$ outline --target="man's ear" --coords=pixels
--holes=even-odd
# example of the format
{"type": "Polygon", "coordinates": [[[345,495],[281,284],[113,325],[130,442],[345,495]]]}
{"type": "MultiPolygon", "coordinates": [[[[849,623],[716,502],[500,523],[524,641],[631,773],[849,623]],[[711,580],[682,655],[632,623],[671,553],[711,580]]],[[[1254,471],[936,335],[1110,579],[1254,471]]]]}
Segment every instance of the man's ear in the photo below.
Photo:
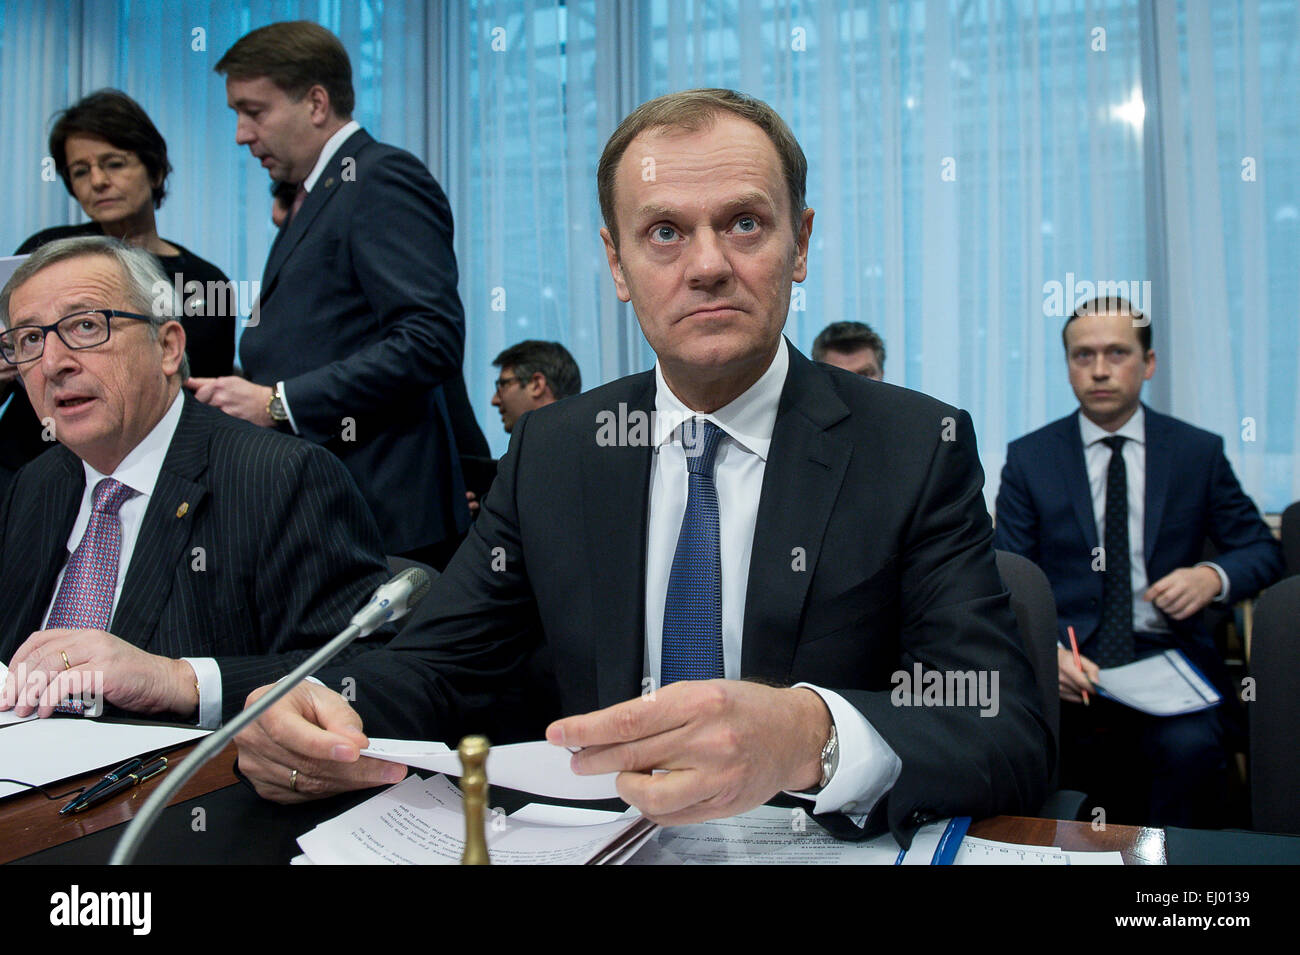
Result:
{"type": "Polygon", "coordinates": [[[1144,382],[1152,378],[1156,369],[1156,354],[1154,350],[1148,350],[1145,360],[1146,367],[1143,377],[1144,382]]]}
{"type": "Polygon", "coordinates": [[[311,110],[310,119],[313,125],[320,126],[328,122],[332,115],[332,106],[328,92],[322,84],[316,84],[309,89],[305,95],[311,101],[311,110]]]}
{"type": "Polygon", "coordinates": [[[807,261],[814,214],[814,209],[806,208],[801,216],[801,227],[799,233],[796,237],[796,256],[795,265],[792,277],[794,281],[801,282],[805,280],[807,273],[807,261]]]}
{"type": "Polygon", "coordinates": [[[623,302],[629,302],[631,296],[622,270],[620,256],[608,228],[602,227],[600,231],[600,235],[605,247],[607,259],[618,297],[623,302]]]}
{"type": "Polygon", "coordinates": [[[158,343],[162,351],[162,366],[165,376],[169,378],[179,371],[185,353],[186,337],[184,329],[179,321],[173,320],[167,322],[158,329],[158,343]]]}
{"type": "Polygon", "coordinates": [[[525,387],[530,397],[535,400],[541,398],[548,390],[548,382],[543,372],[533,372],[533,374],[525,384],[525,387]]]}

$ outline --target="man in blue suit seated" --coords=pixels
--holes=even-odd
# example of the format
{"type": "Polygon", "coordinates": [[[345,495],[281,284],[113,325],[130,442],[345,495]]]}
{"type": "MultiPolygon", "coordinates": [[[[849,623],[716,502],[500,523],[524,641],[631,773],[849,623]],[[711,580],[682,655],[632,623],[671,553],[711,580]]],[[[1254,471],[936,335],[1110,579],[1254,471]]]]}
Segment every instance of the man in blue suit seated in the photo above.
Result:
{"type": "Polygon", "coordinates": [[[1067,320],[1063,333],[1070,382],[1080,410],[1010,444],[996,504],[996,546],[1029,557],[1047,573],[1055,596],[1061,639],[1058,655],[1061,700],[1061,785],[1087,791],[1112,823],[1210,827],[1223,824],[1227,758],[1222,707],[1168,719],[1148,716],[1096,696],[1083,705],[1099,667],[1116,666],[1178,647],[1226,695],[1233,692],[1201,611],[1208,605],[1249,598],[1281,575],[1280,548],[1233,474],[1220,437],[1151,410],[1140,403],[1141,386],[1156,370],[1149,319],[1124,299],[1112,297],[1086,301],[1067,320]],[[1068,646],[1067,627],[1073,627],[1080,647],[1082,671],[1068,646]],[[1208,537],[1220,552],[1213,563],[1200,560],[1208,537]]]}

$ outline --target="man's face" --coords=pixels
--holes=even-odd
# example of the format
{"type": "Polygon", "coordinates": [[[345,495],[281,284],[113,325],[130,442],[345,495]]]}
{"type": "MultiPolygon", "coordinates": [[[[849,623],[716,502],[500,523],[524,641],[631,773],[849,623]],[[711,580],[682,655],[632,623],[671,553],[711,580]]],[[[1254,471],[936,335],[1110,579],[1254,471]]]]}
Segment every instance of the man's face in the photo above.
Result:
{"type": "Polygon", "coordinates": [[[274,180],[301,183],[310,174],[323,144],[320,128],[312,119],[319,107],[309,94],[296,102],[268,78],[238,79],[228,77],[226,81],[228,105],[237,113],[236,143],[246,145],[274,180]]]}
{"type": "Polygon", "coordinates": [[[874,348],[865,346],[856,350],[846,352],[828,348],[822,360],[832,365],[874,380],[883,380],[883,374],[877,353],[874,348]]]}
{"type": "Polygon", "coordinates": [[[534,374],[531,379],[520,378],[511,366],[503,366],[498,377],[498,386],[490,403],[500,411],[503,428],[507,433],[511,432],[517,419],[526,412],[551,403],[555,400],[546,382],[545,376],[540,373],[534,374]]]}
{"type": "Polygon", "coordinates": [[[1101,427],[1112,431],[1123,425],[1133,414],[1139,403],[1142,383],[1152,377],[1155,369],[1155,351],[1144,353],[1131,314],[1111,312],[1077,317],[1066,326],[1067,356],[1070,383],[1085,415],[1101,427]]]}
{"type": "Polygon", "coordinates": [[[99,223],[110,224],[130,219],[152,210],[152,184],[146,167],[134,151],[117,148],[100,137],[75,132],[65,140],[64,155],[73,192],[86,214],[99,223]]]}
{"type": "Polygon", "coordinates": [[[775,353],[787,315],[792,282],[804,280],[813,211],[805,210],[797,237],[791,223],[790,201],[775,148],[760,127],[729,113],[719,113],[710,126],[695,132],[666,128],[648,130],[635,137],[620,160],[615,181],[614,207],[620,240],[617,252],[607,228],[601,230],[619,299],[632,302],[645,337],[657,355],[670,386],[676,381],[717,382],[761,373],[775,353]]]}
{"type": "MultiPolygon", "coordinates": [[[[70,350],[53,330],[46,336],[43,356],[18,368],[37,418],[53,421],[55,438],[102,473],[110,473],[160,420],[174,391],[169,380],[179,368],[184,348],[184,331],[178,322],[167,322],[154,338],[146,322],[113,317],[108,342],[88,349],[70,350]]],[[[59,261],[41,270],[13,291],[10,302],[10,325],[51,324],[67,315],[93,308],[113,308],[132,312],[115,260],[96,255],[59,261]]]]}

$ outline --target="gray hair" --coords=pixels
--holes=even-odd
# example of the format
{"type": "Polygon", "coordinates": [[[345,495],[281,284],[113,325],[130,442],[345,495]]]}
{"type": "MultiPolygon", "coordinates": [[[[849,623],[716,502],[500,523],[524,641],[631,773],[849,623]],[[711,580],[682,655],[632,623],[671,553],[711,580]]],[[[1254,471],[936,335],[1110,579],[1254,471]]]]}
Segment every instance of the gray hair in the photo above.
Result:
{"type": "MultiPolygon", "coordinates": [[[[174,286],[155,257],[145,250],[127,245],[116,239],[105,236],[87,236],[56,240],[40,246],[18,267],[0,292],[0,320],[7,329],[11,325],[10,302],[13,291],[47,267],[61,261],[95,255],[111,258],[119,267],[129,309],[150,317],[150,329],[156,340],[159,329],[169,321],[177,320],[184,312],[174,286]]],[[[179,371],[182,381],[191,376],[188,355],[183,355],[179,371]]]]}

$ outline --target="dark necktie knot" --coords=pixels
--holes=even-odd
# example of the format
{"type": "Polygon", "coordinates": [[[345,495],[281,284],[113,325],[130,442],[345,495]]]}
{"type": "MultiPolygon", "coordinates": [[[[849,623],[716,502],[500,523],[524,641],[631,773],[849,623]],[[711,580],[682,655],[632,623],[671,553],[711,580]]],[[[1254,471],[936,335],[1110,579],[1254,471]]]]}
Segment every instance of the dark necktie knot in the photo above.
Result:
{"type": "Polygon", "coordinates": [[[1123,436],[1117,435],[1112,435],[1102,439],[1102,443],[1107,445],[1113,452],[1117,452],[1121,451],[1123,444],[1127,439],[1123,436]]]}
{"type": "Polygon", "coordinates": [[[702,474],[711,477],[717,449],[724,432],[715,423],[699,418],[691,418],[682,424],[682,442],[685,453],[688,470],[691,474],[702,474]]]}

